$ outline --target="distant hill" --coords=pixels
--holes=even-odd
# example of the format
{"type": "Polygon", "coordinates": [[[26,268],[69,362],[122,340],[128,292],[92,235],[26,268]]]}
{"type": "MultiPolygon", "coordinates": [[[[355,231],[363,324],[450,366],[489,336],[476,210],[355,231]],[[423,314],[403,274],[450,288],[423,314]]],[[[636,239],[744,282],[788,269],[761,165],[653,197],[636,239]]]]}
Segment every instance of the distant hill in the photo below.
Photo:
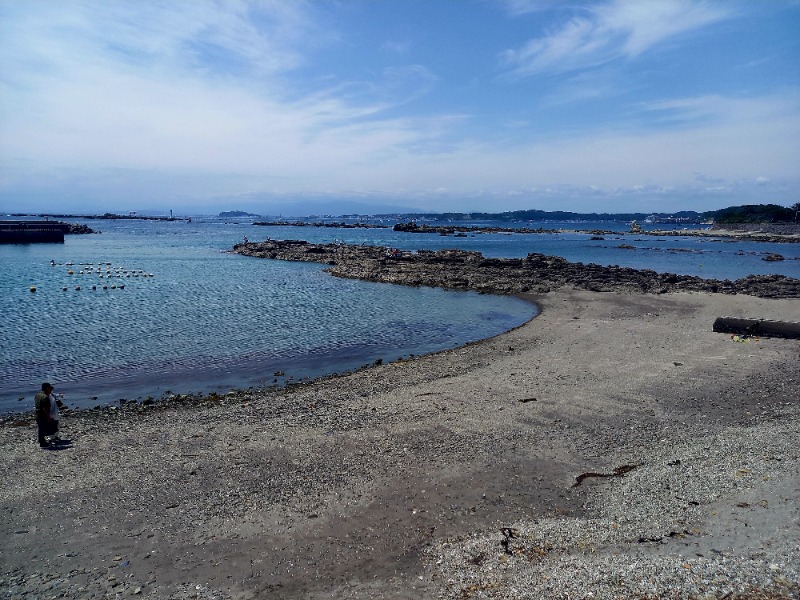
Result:
{"type": "Polygon", "coordinates": [[[405,216],[428,221],[466,221],[483,220],[517,222],[526,221],[635,221],[641,222],[647,220],[652,222],[671,223],[701,223],[704,219],[704,215],[694,211],[683,211],[672,213],[579,213],[563,211],[524,210],[499,213],[473,212],[469,213],[425,213],[405,215],[405,216]]]}
{"type": "Polygon", "coordinates": [[[714,222],[720,224],[751,223],[770,223],[793,222],[797,219],[797,213],[800,209],[800,202],[791,208],[786,208],[775,204],[757,205],[748,205],[734,206],[707,213],[714,222]]]}
{"type": "Polygon", "coordinates": [[[448,222],[485,220],[514,222],[537,221],[599,221],[669,223],[702,223],[710,221],[721,224],[742,223],[770,223],[795,222],[800,214],[800,202],[789,208],[783,207],[775,204],[734,206],[714,211],[700,213],[695,211],[681,211],[673,213],[579,213],[564,211],[522,210],[499,213],[476,212],[466,213],[415,213],[402,216],[431,222],[444,221],[448,222]]]}
{"type": "Polygon", "coordinates": [[[236,210],[237,211],[224,211],[219,213],[218,216],[221,218],[246,217],[259,217],[260,215],[249,213],[244,211],[240,211],[236,210]]]}

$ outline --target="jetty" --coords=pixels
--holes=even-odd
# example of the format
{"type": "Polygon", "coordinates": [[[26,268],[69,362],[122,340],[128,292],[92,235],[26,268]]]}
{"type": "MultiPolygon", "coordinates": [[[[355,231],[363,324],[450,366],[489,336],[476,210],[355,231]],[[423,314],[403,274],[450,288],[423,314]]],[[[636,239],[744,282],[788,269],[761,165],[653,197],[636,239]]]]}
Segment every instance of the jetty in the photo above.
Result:
{"type": "MultiPolygon", "coordinates": [[[[192,217],[157,216],[149,215],[138,215],[134,213],[126,215],[111,213],[103,213],[105,214],[86,215],[50,214],[45,214],[35,215],[40,217],[61,219],[66,218],[86,220],[136,220],[155,221],[178,222],[185,222],[192,223],[192,217]]],[[[27,215],[12,215],[15,216],[29,216],[27,215]]]]}
{"type": "Polygon", "coordinates": [[[64,239],[65,233],[69,232],[70,226],[66,223],[47,221],[9,221],[5,220],[0,222],[0,243],[9,244],[44,243],[63,243],[64,239]]]}

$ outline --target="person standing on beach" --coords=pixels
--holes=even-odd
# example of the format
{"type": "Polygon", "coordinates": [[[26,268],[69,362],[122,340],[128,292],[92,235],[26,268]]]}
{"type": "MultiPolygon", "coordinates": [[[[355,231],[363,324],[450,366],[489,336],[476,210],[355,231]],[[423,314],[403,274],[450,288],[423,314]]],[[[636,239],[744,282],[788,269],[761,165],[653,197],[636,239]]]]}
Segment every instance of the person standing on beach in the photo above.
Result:
{"type": "Polygon", "coordinates": [[[53,430],[49,441],[57,443],[61,443],[61,438],[59,437],[61,409],[67,408],[66,407],[60,398],[61,394],[54,394],[51,385],[51,391],[49,395],[50,403],[50,416],[54,423],[53,430]]]}
{"type": "Polygon", "coordinates": [[[35,399],[35,412],[38,429],[38,439],[40,447],[44,448],[52,445],[45,436],[56,435],[58,428],[58,422],[54,416],[58,414],[58,408],[60,401],[56,400],[52,393],[54,388],[50,383],[46,382],[42,384],[41,391],[36,394],[35,399]]]}

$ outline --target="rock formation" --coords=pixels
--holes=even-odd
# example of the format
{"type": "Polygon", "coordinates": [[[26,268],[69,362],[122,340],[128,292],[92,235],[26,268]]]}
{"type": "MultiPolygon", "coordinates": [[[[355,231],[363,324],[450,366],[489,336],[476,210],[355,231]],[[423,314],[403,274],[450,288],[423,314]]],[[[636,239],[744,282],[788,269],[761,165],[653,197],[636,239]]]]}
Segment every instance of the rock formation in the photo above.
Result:
{"type": "Polygon", "coordinates": [[[327,270],[335,276],[372,281],[503,294],[544,293],[564,286],[595,291],[625,291],[643,293],[665,293],[683,291],[697,291],[779,298],[800,298],[800,280],[780,275],[753,275],[733,281],[711,279],[614,266],[607,267],[594,264],[573,263],[562,258],[533,253],[524,258],[486,258],[478,252],[453,249],[449,250],[407,252],[378,246],[354,246],[339,244],[318,244],[300,240],[270,240],[258,243],[237,244],[233,252],[254,257],[323,263],[329,265],[327,270]]]}

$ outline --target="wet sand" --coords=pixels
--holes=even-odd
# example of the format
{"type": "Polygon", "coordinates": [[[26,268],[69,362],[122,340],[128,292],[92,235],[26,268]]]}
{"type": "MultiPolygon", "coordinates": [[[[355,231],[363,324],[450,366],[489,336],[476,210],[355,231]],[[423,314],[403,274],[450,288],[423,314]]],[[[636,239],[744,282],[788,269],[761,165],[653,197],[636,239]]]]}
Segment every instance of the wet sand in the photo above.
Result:
{"type": "Polygon", "coordinates": [[[1,428],[0,527],[0,597],[293,598],[545,598],[567,592],[600,597],[660,597],[659,590],[723,597],[727,586],[738,586],[728,597],[796,597],[798,589],[800,467],[796,401],[800,396],[800,341],[764,338],[738,341],[710,329],[716,316],[800,320],[799,300],[699,293],[652,295],[561,290],[533,297],[543,310],[537,318],[512,332],[465,347],[277,391],[248,390],[191,404],[67,413],[61,429],[73,444],[60,452],[38,449],[34,425],[26,417],[1,428]],[[576,478],[585,473],[608,475],[626,464],[635,468],[620,476],[576,478]],[[732,584],[724,568],[736,567],[743,581],[732,584]]]}

